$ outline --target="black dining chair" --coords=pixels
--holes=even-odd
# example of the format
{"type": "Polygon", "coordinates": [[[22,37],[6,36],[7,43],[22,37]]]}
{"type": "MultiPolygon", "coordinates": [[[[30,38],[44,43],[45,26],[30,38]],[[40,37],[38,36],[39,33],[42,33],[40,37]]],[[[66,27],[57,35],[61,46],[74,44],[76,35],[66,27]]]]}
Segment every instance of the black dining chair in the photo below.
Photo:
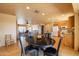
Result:
{"type": "Polygon", "coordinates": [[[43,53],[44,51],[44,56],[58,56],[61,43],[61,42],[63,38],[64,37],[60,37],[60,38],[57,49],[53,47],[49,47],[44,50],[43,53]]]}
{"type": "Polygon", "coordinates": [[[44,44],[41,49],[42,49],[43,52],[46,48],[50,47],[54,47],[52,46],[56,43],[55,42],[54,38],[51,38],[49,33],[45,33],[43,39],[42,43],[43,42],[45,42],[45,46],[44,44]]]}
{"type": "Polygon", "coordinates": [[[33,46],[28,44],[30,43],[27,42],[25,37],[20,36],[19,39],[19,41],[21,49],[21,56],[27,56],[29,54],[32,56],[36,56],[37,54],[37,50],[36,49],[32,47],[33,46]]]}

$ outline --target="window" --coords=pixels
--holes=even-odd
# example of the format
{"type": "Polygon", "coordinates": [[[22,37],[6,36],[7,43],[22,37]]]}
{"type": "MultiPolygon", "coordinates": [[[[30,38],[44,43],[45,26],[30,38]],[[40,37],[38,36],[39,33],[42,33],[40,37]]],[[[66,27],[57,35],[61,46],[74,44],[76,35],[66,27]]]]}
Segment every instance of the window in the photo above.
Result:
{"type": "Polygon", "coordinates": [[[19,32],[25,32],[26,31],[26,27],[22,26],[19,26],[18,29],[19,32]]]}
{"type": "Polygon", "coordinates": [[[38,26],[36,25],[34,25],[32,26],[33,30],[38,30],[38,26]]]}

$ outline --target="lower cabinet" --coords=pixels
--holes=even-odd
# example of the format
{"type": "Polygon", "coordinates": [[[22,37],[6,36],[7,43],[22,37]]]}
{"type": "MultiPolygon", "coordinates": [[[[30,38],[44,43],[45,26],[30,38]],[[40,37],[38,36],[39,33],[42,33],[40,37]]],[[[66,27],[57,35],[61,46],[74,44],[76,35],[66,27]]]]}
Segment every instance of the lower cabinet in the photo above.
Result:
{"type": "Polygon", "coordinates": [[[74,48],[74,35],[72,34],[65,34],[63,40],[63,44],[68,47],[73,48],[74,48]]]}

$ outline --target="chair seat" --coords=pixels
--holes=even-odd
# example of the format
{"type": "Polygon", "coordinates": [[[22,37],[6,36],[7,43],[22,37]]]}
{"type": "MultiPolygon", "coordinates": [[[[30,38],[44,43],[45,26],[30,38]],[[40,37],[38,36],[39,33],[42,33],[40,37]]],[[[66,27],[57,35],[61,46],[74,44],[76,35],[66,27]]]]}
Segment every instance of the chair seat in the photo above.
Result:
{"type": "Polygon", "coordinates": [[[45,48],[53,47],[53,45],[45,45],[41,46],[41,48],[43,51],[47,49],[45,48]]]}
{"type": "Polygon", "coordinates": [[[32,49],[30,50],[25,52],[27,56],[36,56],[37,54],[37,50],[36,49],[32,49]]]}
{"type": "Polygon", "coordinates": [[[25,51],[35,49],[31,46],[27,46],[26,48],[25,46],[25,51]]]}
{"type": "Polygon", "coordinates": [[[45,55],[51,56],[52,55],[56,55],[57,51],[56,49],[52,47],[49,47],[44,50],[45,55]]]}
{"type": "Polygon", "coordinates": [[[37,51],[39,49],[37,47],[33,47],[32,45],[25,47],[25,52],[26,54],[31,51],[37,51]]]}
{"type": "Polygon", "coordinates": [[[57,56],[57,53],[52,54],[54,53],[48,53],[48,52],[44,54],[47,56],[57,56]]]}

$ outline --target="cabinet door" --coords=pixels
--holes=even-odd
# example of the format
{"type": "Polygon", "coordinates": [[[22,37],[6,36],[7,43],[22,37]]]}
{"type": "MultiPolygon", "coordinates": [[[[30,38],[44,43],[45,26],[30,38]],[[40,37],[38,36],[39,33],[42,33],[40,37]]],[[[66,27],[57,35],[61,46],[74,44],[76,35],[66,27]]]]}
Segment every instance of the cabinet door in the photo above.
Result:
{"type": "Polygon", "coordinates": [[[72,17],[69,17],[68,24],[69,29],[70,28],[74,27],[74,16],[70,16],[72,17]]]}
{"type": "Polygon", "coordinates": [[[71,35],[67,34],[69,35],[65,35],[64,38],[64,44],[65,46],[73,48],[73,43],[74,45],[73,40],[74,40],[73,35],[69,34],[71,35]]]}

